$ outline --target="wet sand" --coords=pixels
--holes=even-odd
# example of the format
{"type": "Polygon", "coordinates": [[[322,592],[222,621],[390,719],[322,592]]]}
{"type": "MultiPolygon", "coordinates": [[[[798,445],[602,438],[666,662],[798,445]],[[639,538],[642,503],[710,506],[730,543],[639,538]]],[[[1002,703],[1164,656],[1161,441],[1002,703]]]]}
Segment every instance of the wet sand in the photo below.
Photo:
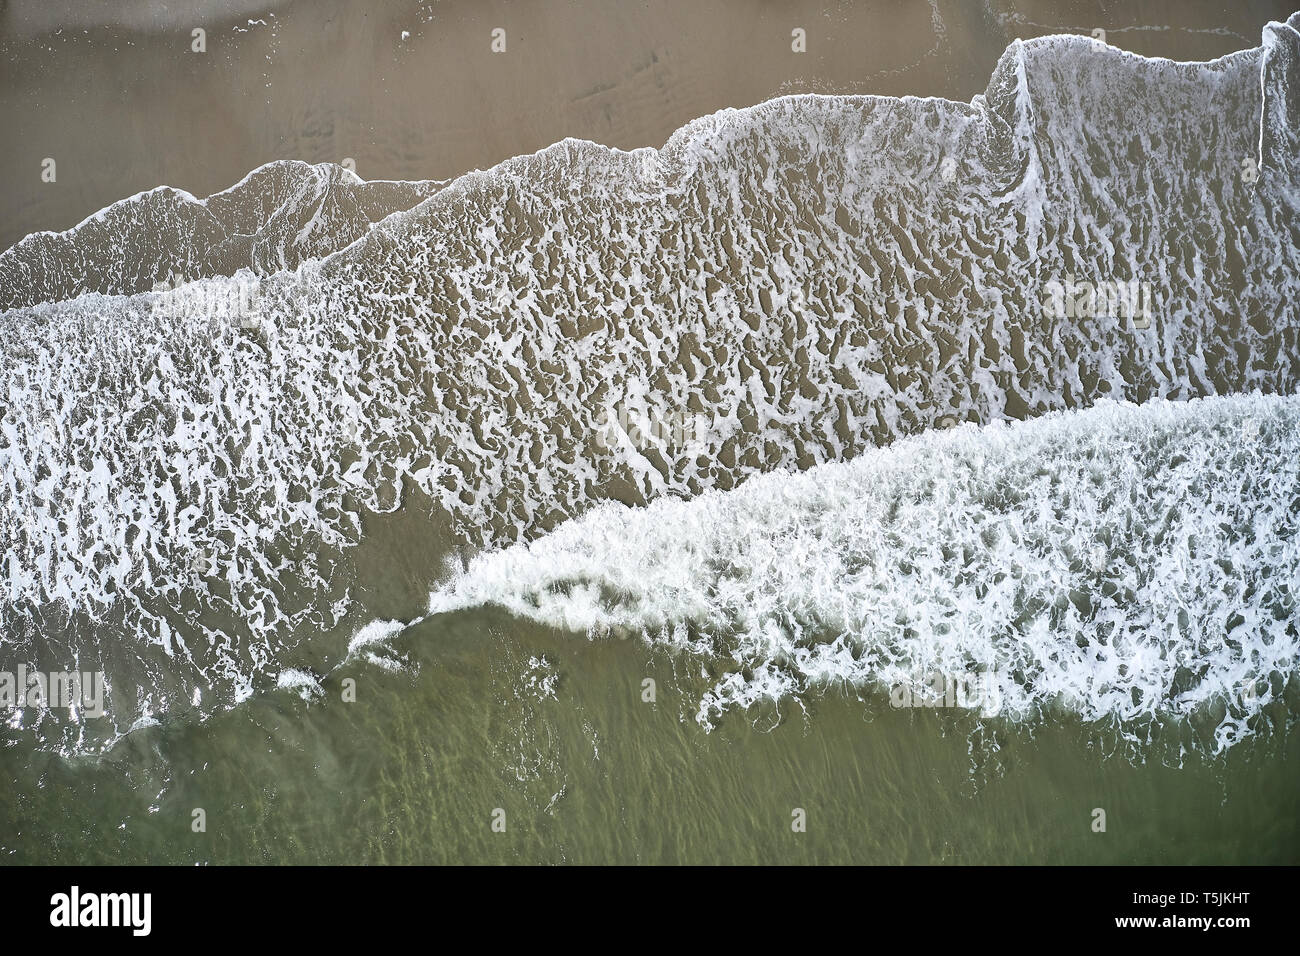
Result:
{"type": "Polygon", "coordinates": [[[1260,24],[1287,16],[1293,3],[1216,3],[1055,3],[888,0],[863,3],[663,0],[611,3],[600,0],[353,2],[346,0],[191,0],[166,6],[125,2],[112,10],[49,0],[13,0],[0,10],[0,119],[8,143],[0,158],[0,249],[35,230],[63,230],[116,200],[166,183],[203,196],[238,182],[250,170],[271,160],[352,161],[365,179],[441,179],[537,150],[569,135],[627,149],[663,143],[675,129],[698,116],[795,92],[939,95],[964,101],[983,89],[996,59],[1013,38],[1105,28],[1108,42],[1136,52],[1185,59],[1211,58],[1258,42],[1260,24]],[[206,29],[206,53],[191,52],[191,29],[206,29]],[[791,30],[806,30],[807,52],[791,52],[791,30]],[[492,30],[506,29],[506,52],[492,52],[492,30]],[[56,182],[41,181],[44,159],[56,160],[56,182]]]}

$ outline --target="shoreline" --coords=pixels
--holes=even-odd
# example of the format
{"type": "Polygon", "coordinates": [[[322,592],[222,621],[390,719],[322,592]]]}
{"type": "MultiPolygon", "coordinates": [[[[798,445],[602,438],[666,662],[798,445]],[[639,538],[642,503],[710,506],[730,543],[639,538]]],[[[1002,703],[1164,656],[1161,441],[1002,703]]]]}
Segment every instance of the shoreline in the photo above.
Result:
{"type": "MultiPolygon", "coordinates": [[[[359,10],[341,0],[312,4],[288,0],[240,27],[229,12],[247,13],[244,1],[222,0],[207,28],[205,53],[191,52],[189,32],[167,22],[159,29],[103,25],[31,33],[31,5],[10,5],[0,22],[0,113],[15,145],[0,161],[7,189],[0,210],[0,250],[35,232],[63,232],[118,200],[165,185],[198,196],[212,195],[274,159],[343,163],[350,158],[363,180],[448,180],[575,137],[625,151],[661,144],[691,121],[726,108],[745,108],[790,93],[938,97],[964,102],[981,90],[1020,22],[1033,22],[1037,35],[1074,31],[1076,13],[1053,29],[1047,3],[1001,4],[991,14],[948,1],[899,9],[882,3],[824,7],[804,0],[777,10],[746,0],[728,0],[704,10],[683,0],[654,0],[614,13],[594,0],[546,0],[523,9],[504,3],[376,4],[359,10]],[[490,51],[490,30],[500,21],[508,32],[505,54],[490,51]],[[791,23],[807,32],[807,53],[791,52],[791,23]],[[42,162],[56,160],[56,182],[42,182],[42,162]]],[[[1196,34],[1211,7],[1152,4],[1119,15],[1130,19],[1110,28],[1111,39],[1144,56],[1173,52],[1205,59],[1239,50],[1241,33],[1196,34]]],[[[1233,16],[1253,33],[1278,11],[1247,6],[1233,16]]]]}

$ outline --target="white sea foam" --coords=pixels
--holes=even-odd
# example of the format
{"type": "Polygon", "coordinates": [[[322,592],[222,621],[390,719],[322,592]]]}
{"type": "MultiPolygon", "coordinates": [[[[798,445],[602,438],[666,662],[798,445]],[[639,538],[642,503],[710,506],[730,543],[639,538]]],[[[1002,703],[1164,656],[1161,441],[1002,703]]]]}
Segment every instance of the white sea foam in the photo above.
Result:
{"type": "Polygon", "coordinates": [[[1024,423],[932,432],[841,464],[755,478],[733,492],[709,492],[690,501],[661,499],[639,509],[607,503],[535,542],[476,557],[463,575],[431,595],[431,615],[490,603],[546,625],[594,635],[635,634],[722,662],[723,674],[700,702],[698,719],[708,726],[724,710],[840,682],[873,688],[883,696],[928,674],[982,674],[994,692],[981,701],[987,713],[1024,721],[1057,706],[1090,721],[1115,721],[1132,740],[1161,717],[1192,721],[1216,750],[1246,737],[1252,720],[1289,688],[1293,709],[1300,659],[1300,399],[1256,396],[1139,405],[1110,404],[1024,423]]]}
{"type": "Polygon", "coordinates": [[[304,700],[309,700],[322,695],[324,691],[316,677],[307,672],[291,668],[280,672],[277,678],[277,686],[282,689],[290,690],[296,693],[304,700]]]}
{"type": "Polygon", "coordinates": [[[275,161],[257,168],[229,188],[200,200],[185,190],[161,186],[116,202],[62,232],[41,231],[28,235],[0,254],[0,310],[66,299],[89,293],[124,294],[148,291],[158,282],[232,275],[242,268],[263,275],[297,267],[300,263],[342,250],[384,217],[416,206],[442,187],[439,181],[363,181],[349,169],[333,164],[310,165],[297,161],[275,161]]]}

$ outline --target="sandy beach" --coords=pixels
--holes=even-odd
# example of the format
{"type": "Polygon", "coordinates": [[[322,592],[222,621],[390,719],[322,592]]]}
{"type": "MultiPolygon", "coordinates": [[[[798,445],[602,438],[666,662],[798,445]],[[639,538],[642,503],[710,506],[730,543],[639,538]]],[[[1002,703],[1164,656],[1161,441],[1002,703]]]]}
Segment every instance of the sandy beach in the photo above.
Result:
{"type": "Polygon", "coordinates": [[[1147,55],[1210,58],[1259,42],[1259,24],[1291,12],[1282,2],[1241,2],[1225,14],[1220,3],[1076,3],[1061,11],[1060,4],[891,0],[856,3],[662,0],[610,3],[599,0],[392,2],[197,0],[166,5],[125,3],[110,11],[74,3],[16,0],[0,8],[0,117],[8,143],[0,159],[6,189],[0,201],[0,249],[35,230],[65,230],[115,200],[164,184],[203,196],[232,185],[253,168],[275,159],[351,161],[364,179],[444,179],[574,136],[625,149],[661,144],[682,124],[722,108],[748,106],[787,92],[937,95],[965,101],[982,90],[1004,46],[1016,37],[1105,29],[1108,42],[1147,55]],[[203,28],[206,52],[192,52],[192,29],[203,28]],[[493,29],[505,30],[505,52],[493,52],[493,29]],[[806,53],[793,52],[795,29],[805,30],[806,53]],[[55,182],[41,178],[45,159],[55,160],[55,182]]]}

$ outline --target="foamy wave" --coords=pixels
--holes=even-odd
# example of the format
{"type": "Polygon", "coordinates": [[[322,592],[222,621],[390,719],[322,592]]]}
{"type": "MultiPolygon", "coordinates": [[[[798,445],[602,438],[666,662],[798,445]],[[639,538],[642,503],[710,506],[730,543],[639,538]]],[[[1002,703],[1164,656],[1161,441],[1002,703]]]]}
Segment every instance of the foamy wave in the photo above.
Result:
{"type": "Polygon", "coordinates": [[[708,726],[722,711],[839,682],[878,689],[917,686],[924,674],[981,674],[984,713],[1025,720],[1057,706],[1091,721],[1115,720],[1134,741],[1162,717],[1189,719],[1212,750],[1231,746],[1284,694],[1293,713],[1300,643],[1300,399],[1252,396],[1139,406],[1106,403],[1086,412],[1053,414],[1039,421],[930,433],[842,464],[756,478],[734,491],[632,508],[608,503],[535,542],[475,558],[464,575],[432,594],[431,614],[492,603],[545,625],[599,635],[630,634],[726,662],[725,673],[700,703],[698,719],[708,726]]]}
{"type": "Polygon", "coordinates": [[[294,669],[286,669],[279,674],[277,680],[277,686],[282,689],[291,690],[304,700],[310,700],[316,697],[323,695],[324,691],[316,677],[310,673],[294,669]]]}
{"type": "Polygon", "coordinates": [[[234,275],[243,268],[265,276],[344,249],[387,215],[410,209],[433,194],[444,184],[436,181],[400,182],[364,181],[348,169],[332,164],[309,165],[298,161],[274,161],[256,169],[237,184],[202,200],[172,187],[160,187],[114,203],[65,232],[34,232],[0,254],[0,310],[57,301],[95,292],[112,296],[150,291],[160,282],[170,286],[202,278],[234,275]]]}

